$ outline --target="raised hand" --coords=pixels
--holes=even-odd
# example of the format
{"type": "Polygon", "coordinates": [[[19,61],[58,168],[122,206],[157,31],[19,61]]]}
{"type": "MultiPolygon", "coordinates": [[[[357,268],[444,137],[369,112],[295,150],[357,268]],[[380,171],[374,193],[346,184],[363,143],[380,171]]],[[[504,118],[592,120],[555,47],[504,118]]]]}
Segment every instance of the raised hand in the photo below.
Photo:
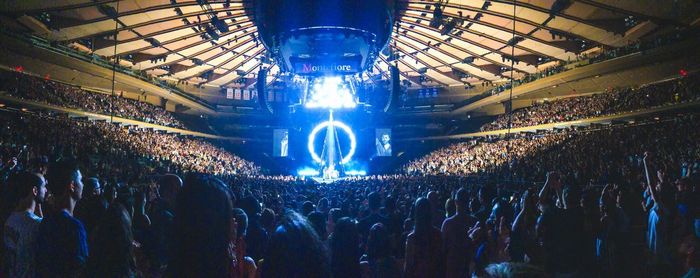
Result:
{"type": "Polygon", "coordinates": [[[481,237],[481,231],[480,222],[476,222],[475,225],[468,230],[468,235],[471,240],[475,242],[476,242],[480,241],[481,237]]]}
{"type": "Polygon", "coordinates": [[[663,170],[658,170],[657,173],[657,178],[658,178],[660,183],[662,183],[665,179],[665,174],[663,170]]]}
{"type": "Polygon", "coordinates": [[[17,157],[12,157],[8,162],[9,169],[10,168],[14,168],[16,165],[17,167],[18,161],[17,157]]]}
{"type": "Polygon", "coordinates": [[[552,172],[548,172],[547,177],[547,183],[549,183],[551,187],[558,191],[559,190],[561,189],[561,183],[559,175],[559,173],[555,171],[550,171],[552,172]]]}
{"type": "Polygon", "coordinates": [[[508,222],[506,221],[505,217],[501,217],[499,221],[498,233],[500,237],[505,238],[510,236],[510,226],[508,222]]]}

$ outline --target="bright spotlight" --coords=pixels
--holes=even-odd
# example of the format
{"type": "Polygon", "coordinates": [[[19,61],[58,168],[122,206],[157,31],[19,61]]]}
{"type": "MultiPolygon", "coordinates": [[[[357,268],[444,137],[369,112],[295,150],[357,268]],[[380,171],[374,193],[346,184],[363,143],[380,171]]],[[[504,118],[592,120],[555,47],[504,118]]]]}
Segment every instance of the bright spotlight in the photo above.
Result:
{"type": "MultiPolygon", "coordinates": [[[[333,121],[333,125],[340,128],[342,130],[348,135],[350,142],[350,149],[348,153],[342,159],[340,164],[344,164],[349,162],[352,158],[355,152],[356,146],[356,140],[355,136],[350,127],[341,122],[337,121],[333,121]]],[[[326,121],[321,123],[314,128],[309,135],[308,142],[308,149],[314,161],[318,163],[323,164],[323,160],[318,155],[315,150],[315,139],[318,132],[322,129],[328,127],[331,123],[330,121],[326,121]]]]}
{"type": "Polygon", "coordinates": [[[325,77],[316,79],[310,87],[305,104],[305,108],[327,108],[331,109],[350,108],[355,108],[357,105],[355,98],[350,88],[347,83],[343,81],[341,77],[334,76],[336,77],[325,77]]]}
{"type": "Polygon", "coordinates": [[[366,171],[362,170],[350,170],[345,173],[349,176],[365,176],[367,175],[366,171]]]}
{"type": "Polygon", "coordinates": [[[307,176],[318,176],[319,174],[320,173],[316,170],[309,168],[304,168],[299,170],[298,170],[297,174],[300,176],[304,177],[307,176]]]}

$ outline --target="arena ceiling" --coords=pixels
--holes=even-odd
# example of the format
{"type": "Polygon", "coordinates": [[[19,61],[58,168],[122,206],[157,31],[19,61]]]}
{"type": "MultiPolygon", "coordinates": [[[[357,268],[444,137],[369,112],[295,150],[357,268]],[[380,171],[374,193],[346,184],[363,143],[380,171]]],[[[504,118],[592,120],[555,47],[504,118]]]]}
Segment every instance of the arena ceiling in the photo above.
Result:
{"type": "MultiPolygon", "coordinates": [[[[364,74],[364,79],[389,78],[389,64],[398,65],[402,79],[408,80],[415,86],[460,86],[488,81],[501,81],[510,79],[511,61],[515,61],[513,78],[531,73],[553,61],[574,59],[581,52],[598,47],[615,47],[665,29],[697,24],[698,4],[691,0],[665,1],[618,0],[612,1],[578,0],[516,0],[458,0],[436,1],[409,0],[396,2],[396,20],[388,50],[384,51],[370,72],[364,74]]],[[[266,49],[259,40],[250,1],[222,0],[197,1],[185,0],[63,0],[37,1],[3,1],[0,11],[5,18],[14,20],[31,32],[109,59],[120,57],[120,64],[174,82],[216,87],[237,87],[250,86],[255,82],[258,69],[262,66],[270,67],[267,81],[271,82],[280,76],[279,67],[265,58],[266,49]],[[223,32],[213,26],[216,20],[225,22],[227,31],[223,32]]]]}

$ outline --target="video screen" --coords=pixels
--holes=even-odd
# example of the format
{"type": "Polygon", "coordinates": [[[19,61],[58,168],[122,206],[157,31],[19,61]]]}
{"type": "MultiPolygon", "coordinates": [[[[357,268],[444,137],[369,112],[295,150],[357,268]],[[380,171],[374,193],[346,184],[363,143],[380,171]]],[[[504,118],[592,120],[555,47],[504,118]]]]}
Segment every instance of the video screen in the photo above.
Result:
{"type": "Polygon", "coordinates": [[[392,133],[391,129],[375,129],[375,134],[376,156],[388,157],[392,155],[392,133]]]}
{"type": "Polygon", "coordinates": [[[287,129],[273,129],[273,157],[287,157],[289,149],[289,135],[287,129]]]}

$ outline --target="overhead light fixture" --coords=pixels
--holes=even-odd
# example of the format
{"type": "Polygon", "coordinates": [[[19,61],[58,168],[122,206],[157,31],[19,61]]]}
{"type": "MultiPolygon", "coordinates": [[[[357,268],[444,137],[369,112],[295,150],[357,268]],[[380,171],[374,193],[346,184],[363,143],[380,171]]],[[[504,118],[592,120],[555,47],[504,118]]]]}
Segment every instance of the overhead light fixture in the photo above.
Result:
{"type": "Polygon", "coordinates": [[[216,41],[217,40],[220,38],[219,34],[209,25],[205,25],[204,27],[206,32],[212,39],[216,41]]]}
{"type": "Polygon", "coordinates": [[[439,28],[442,23],[443,19],[443,13],[442,8],[439,4],[435,4],[434,6],[433,17],[428,25],[433,28],[439,28]]]}
{"type": "Polygon", "coordinates": [[[212,24],[222,33],[225,33],[229,31],[229,27],[224,20],[220,20],[217,16],[213,16],[211,19],[212,24]]]}

